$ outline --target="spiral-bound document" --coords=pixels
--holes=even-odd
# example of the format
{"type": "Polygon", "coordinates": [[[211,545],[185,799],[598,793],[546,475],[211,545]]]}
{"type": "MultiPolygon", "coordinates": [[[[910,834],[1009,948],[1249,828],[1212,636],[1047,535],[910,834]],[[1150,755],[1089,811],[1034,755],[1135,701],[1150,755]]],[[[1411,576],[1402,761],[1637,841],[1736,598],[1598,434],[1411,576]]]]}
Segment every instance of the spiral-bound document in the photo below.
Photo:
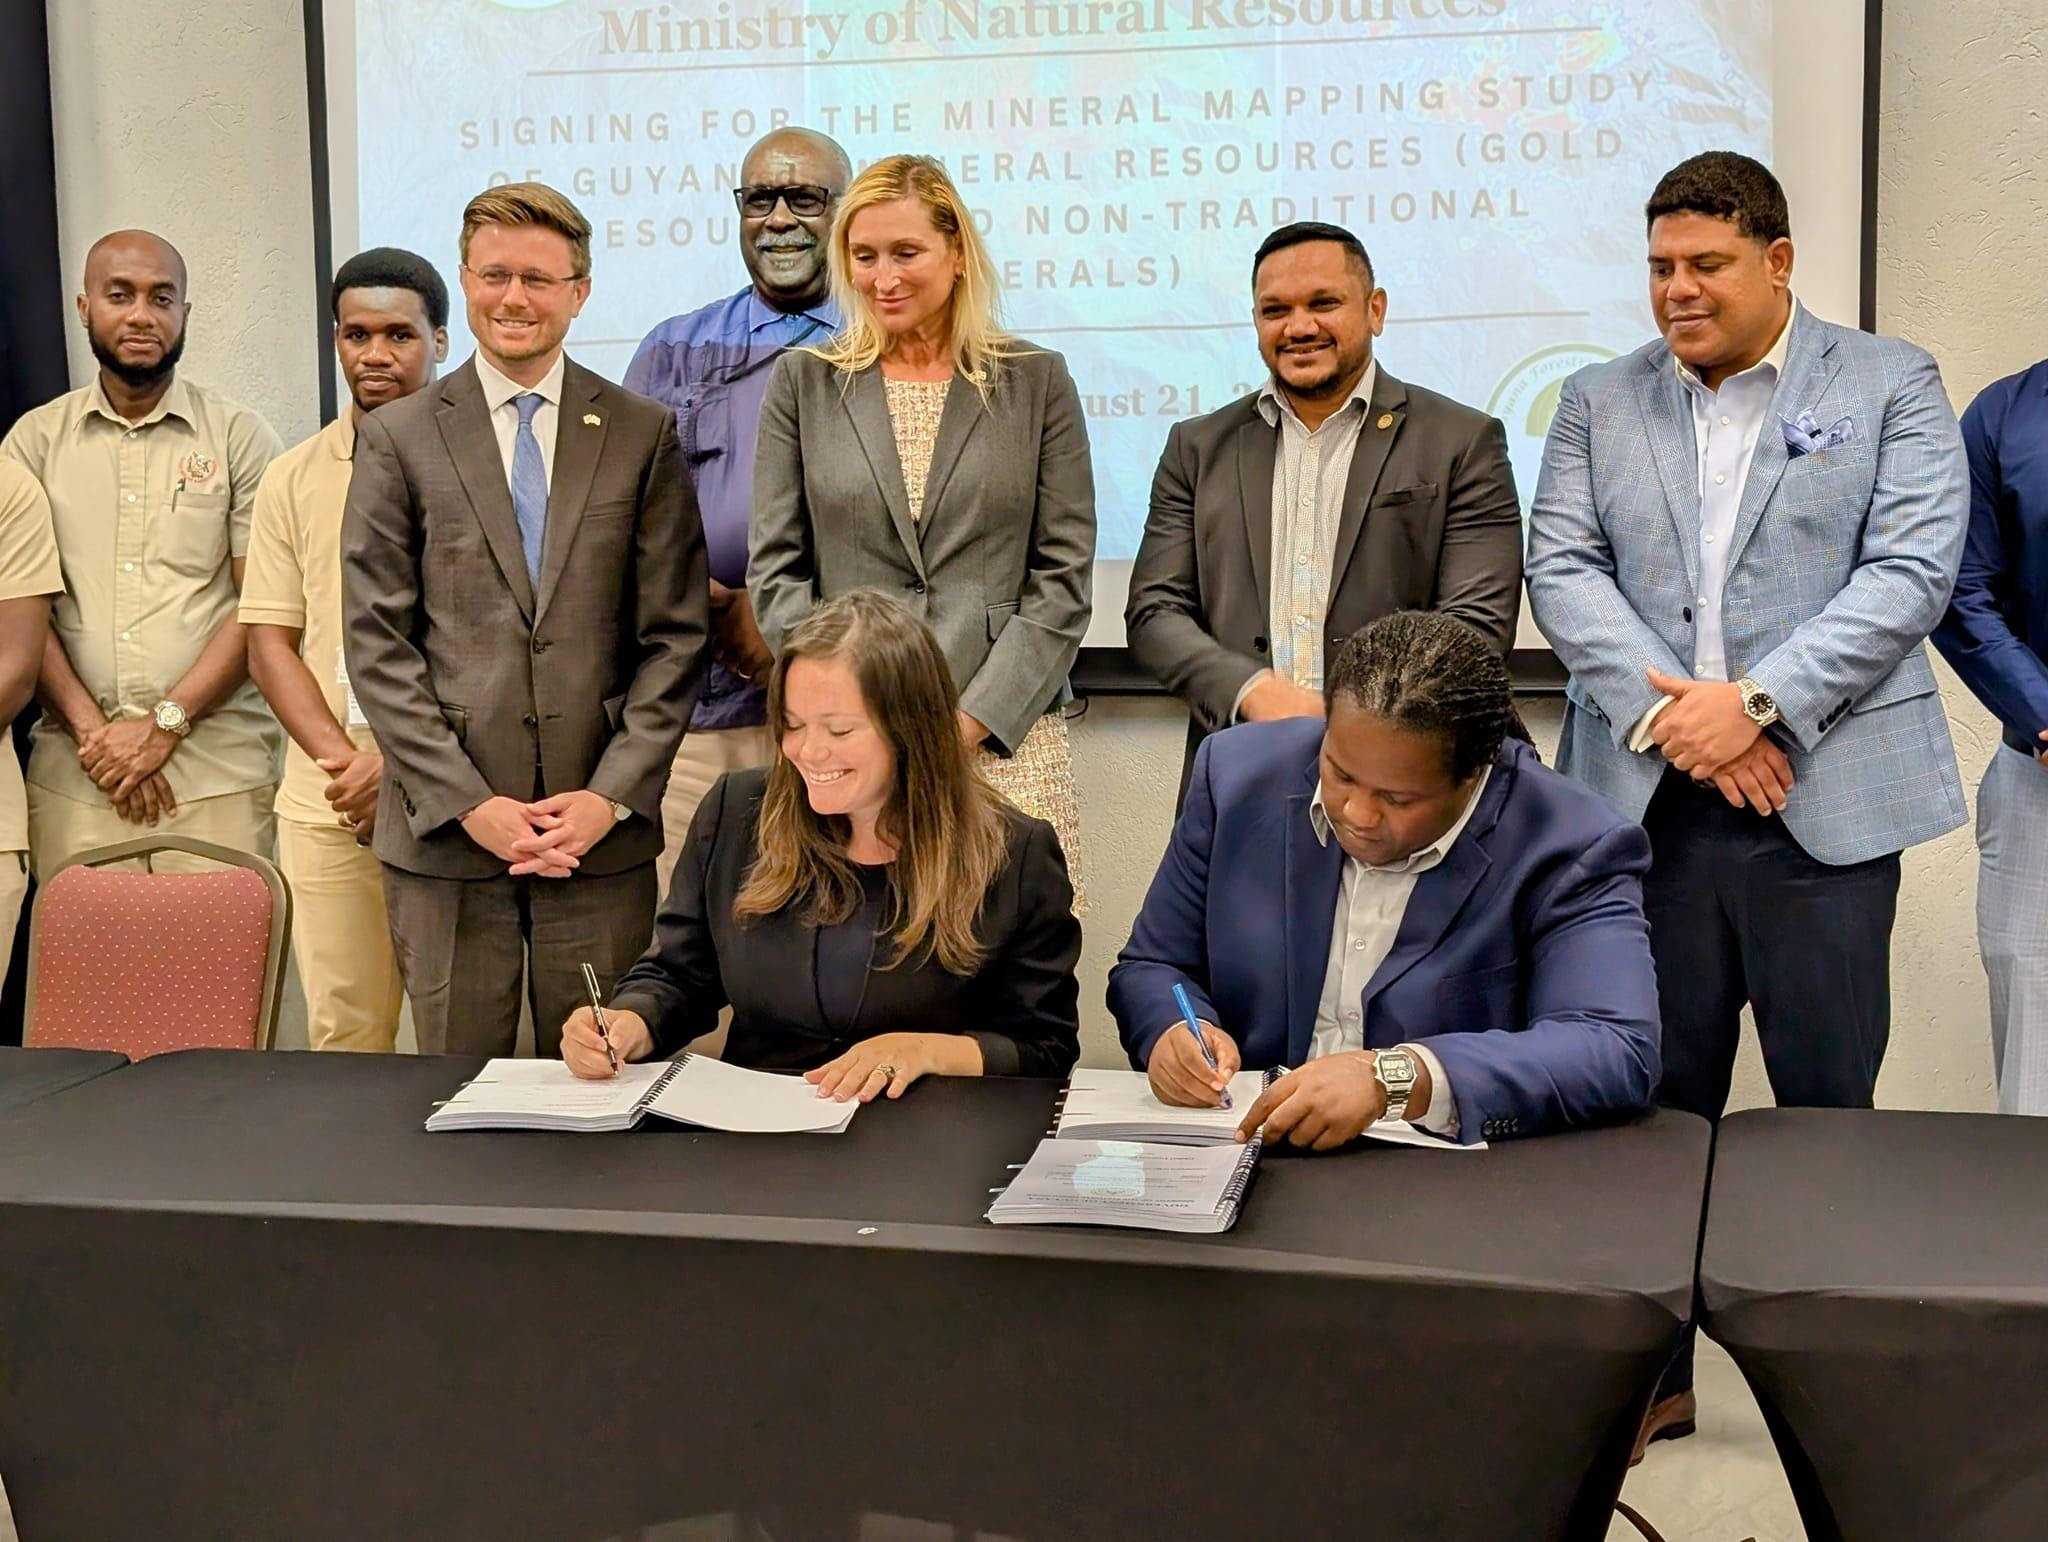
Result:
{"type": "Polygon", "coordinates": [[[1218,1233],[1229,1229],[1235,1222],[1258,1165],[1261,1142],[1199,1146],[1050,1137],[1041,1141],[1029,1160],[990,1206],[985,1219],[995,1224],[1089,1224],[1192,1233],[1218,1233]]]}
{"type": "Polygon", "coordinates": [[[427,1131],[515,1129],[600,1132],[630,1129],[650,1114],[681,1123],[722,1131],[756,1133],[840,1133],[848,1126],[860,1104],[819,1098],[816,1086],[800,1077],[752,1070],[687,1053],[674,1061],[623,1065],[615,1077],[605,1080],[578,1079],[560,1060],[493,1059],[426,1120],[427,1131]]]}

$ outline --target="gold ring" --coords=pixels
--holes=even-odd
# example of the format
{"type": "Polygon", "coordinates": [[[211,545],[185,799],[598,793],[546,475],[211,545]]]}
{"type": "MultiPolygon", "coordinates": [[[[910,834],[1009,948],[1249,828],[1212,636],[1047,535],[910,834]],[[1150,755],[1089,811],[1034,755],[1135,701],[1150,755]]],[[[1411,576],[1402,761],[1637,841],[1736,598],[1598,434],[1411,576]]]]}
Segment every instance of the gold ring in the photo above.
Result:
{"type": "Polygon", "coordinates": [[[892,1079],[897,1074],[895,1067],[888,1065],[879,1065],[870,1074],[880,1074],[886,1079],[892,1079]]]}

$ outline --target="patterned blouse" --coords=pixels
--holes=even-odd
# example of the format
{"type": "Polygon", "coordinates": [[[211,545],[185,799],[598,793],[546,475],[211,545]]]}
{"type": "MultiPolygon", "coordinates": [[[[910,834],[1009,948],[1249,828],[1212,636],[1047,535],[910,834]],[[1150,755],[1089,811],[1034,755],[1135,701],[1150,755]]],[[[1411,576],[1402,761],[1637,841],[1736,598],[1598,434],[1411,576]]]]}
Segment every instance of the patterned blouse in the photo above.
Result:
{"type": "Polygon", "coordinates": [[[920,522],[926,485],[951,379],[932,382],[884,378],[887,406],[912,520],[920,522]]]}

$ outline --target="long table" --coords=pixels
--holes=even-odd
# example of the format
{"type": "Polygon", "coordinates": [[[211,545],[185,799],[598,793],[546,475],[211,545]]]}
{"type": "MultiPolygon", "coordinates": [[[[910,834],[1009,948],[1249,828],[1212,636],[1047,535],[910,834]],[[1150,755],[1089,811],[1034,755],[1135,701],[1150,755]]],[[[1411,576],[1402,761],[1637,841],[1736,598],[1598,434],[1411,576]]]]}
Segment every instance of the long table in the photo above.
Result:
{"type": "Polygon", "coordinates": [[[1934,1542],[1949,1538],[2017,1542],[2048,1538],[2048,1120],[1940,1113],[1770,1109],[1731,1116],[1720,1127],[1701,1261],[1705,1327],[1732,1353],[1760,1402],[1812,1542],[1934,1542]]]}
{"type": "Polygon", "coordinates": [[[127,1064],[127,1057],[118,1053],[68,1049],[25,1049],[14,1046],[0,1046],[0,1114],[23,1108],[40,1099],[91,1080],[127,1064]]]}
{"type": "Polygon", "coordinates": [[[471,1059],[196,1052],[155,1058],[0,1118],[0,1466],[25,1538],[593,1538],[673,1524],[658,1535],[823,1539],[933,1535],[927,1523],[1036,1542],[1363,1535],[1481,1541],[1604,1537],[1635,1425],[1689,1310],[1710,1133],[1685,1114],[1467,1154],[1368,1148],[1326,1157],[1268,1156],[1235,1231],[1217,1238],[985,1225],[988,1194],[1044,1133],[1056,1085],[1028,1080],[932,1081],[860,1113],[844,1136],[735,1137],[660,1125],[623,1135],[424,1134],[419,1121],[479,1065],[471,1059]]]}

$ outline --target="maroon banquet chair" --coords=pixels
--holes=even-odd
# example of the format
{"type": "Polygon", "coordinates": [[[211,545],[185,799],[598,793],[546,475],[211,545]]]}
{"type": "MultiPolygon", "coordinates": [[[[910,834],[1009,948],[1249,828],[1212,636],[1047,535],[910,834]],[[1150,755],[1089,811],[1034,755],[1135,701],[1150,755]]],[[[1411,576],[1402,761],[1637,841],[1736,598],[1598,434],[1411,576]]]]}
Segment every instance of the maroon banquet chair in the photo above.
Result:
{"type": "Polygon", "coordinates": [[[147,837],[87,851],[59,867],[40,888],[32,915],[24,1045],[118,1051],[135,1061],[169,1051],[200,1048],[268,1049],[280,1005],[290,913],[289,891],[278,868],[263,858],[208,842],[170,837],[147,837]],[[222,864],[218,871],[171,873],[108,869],[103,865],[165,851],[188,854],[222,864]]]}

